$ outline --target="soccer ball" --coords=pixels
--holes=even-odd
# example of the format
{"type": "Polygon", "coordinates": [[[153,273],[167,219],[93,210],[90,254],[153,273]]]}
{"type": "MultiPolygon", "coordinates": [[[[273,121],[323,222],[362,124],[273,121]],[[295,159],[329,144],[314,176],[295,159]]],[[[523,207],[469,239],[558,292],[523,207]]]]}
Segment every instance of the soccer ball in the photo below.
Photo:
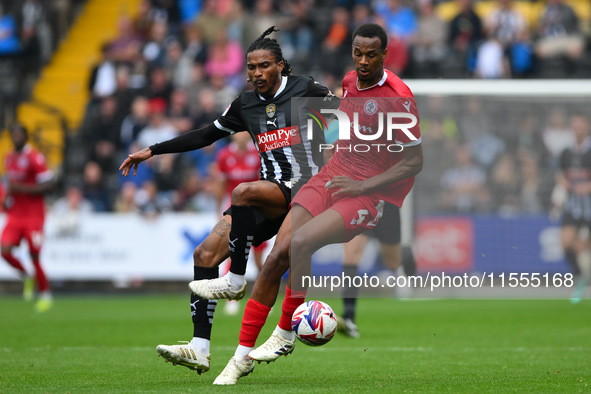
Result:
{"type": "Polygon", "coordinates": [[[322,301],[313,300],[301,304],[294,312],[292,319],[292,328],[297,338],[303,343],[310,346],[318,346],[326,344],[335,334],[337,326],[337,322],[335,314],[330,306],[322,301]]]}

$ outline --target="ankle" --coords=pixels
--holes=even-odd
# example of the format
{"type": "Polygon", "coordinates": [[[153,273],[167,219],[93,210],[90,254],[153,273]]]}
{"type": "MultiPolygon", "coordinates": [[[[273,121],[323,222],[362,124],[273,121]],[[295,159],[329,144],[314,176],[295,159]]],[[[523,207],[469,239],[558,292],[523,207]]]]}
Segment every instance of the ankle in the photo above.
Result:
{"type": "Polygon", "coordinates": [[[193,337],[190,343],[201,353],[205,355],[209,355],[210,353],[210,340],[203,338],[197,337],[193,337]]]}
{"type": "Polygon", "coordinates": [[[292,331],[283,329],[278,326],[275,328],[275,332],[283,339],[289,341],[294,341],[295,339],[295,333],[292,331]]]}
{"type": "Polygon", "coordinates": [[[245,283],[245,276],[243,275],[236,274],[230,271],[227,274],[227,276],[234,291],[235,290],[241,290],[245,283]]]}
{"type": "Polygon", "coordinates": [[[247,360],[249,359],[248,355],[254,348],[254,347],[239,345],[238,346],[235,352],[234,356],[238,357],[242,360],[247,360]]]}

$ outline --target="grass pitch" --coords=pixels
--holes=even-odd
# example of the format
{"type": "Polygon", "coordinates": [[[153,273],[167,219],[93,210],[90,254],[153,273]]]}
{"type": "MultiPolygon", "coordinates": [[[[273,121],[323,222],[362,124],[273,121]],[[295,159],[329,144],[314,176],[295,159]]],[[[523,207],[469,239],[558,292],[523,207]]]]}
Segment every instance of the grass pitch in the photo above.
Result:
{"type": "MultiPolygon", "coordinates": [[[[183,367],[164,363],[154,350],[157,344],[173,344],[180,340],[189,340],[192,334],[187,295],[144,295],[140,296],[58,296],[53,309],[45,314],[35,314],[32,304],[13,297],[1,297],[0,302],[0,393],[27,392],[73,393],[84,392],[132,393],[137,392],[334,392],[559,392],[570,393],[591,391],[591,303],[588,299],[577,305],[571,305],[568,300],[469,300],[455,299],[399,301],[386,299],[360,299],[358,303],[358,323],[362,338],[355,340],[338,335],[324,347],[312,348],[298,343],[293,354],[270,364],[257,365],[253,373],[242,379],[233,388],[211,386],[213,381],[233,354],[237,341],[241,316],[225,316],[221,301],[214,322],[211,371],[200,376],[183,367]]],[[[257,343],[262,343],[270,334],[279,317],[280,309],[277,303],[257,343]]],[[[341,299],[326,299],[338,313],[342,310],[341,299]]]]}

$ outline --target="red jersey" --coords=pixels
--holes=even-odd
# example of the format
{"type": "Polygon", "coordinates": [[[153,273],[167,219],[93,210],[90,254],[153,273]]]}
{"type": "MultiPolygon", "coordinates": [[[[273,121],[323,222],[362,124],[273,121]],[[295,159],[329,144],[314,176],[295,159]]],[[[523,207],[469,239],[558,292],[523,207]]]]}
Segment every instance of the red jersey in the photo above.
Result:
{"type": "MultiPolygon", "coordinates": [[[[12,152],[8,154],[5,160],[5,168],[7,181],[10,183],[35,184],[45,182],[51,179],[52,173],[48,168],[44,156],[27,143],[21,152],[12,152]]],[[[9,218],[25,218],[30,219],[43,220],[45,211],[43,194],[38,194],[13,193],[7,197],[6,206],[6,211],[9,218]]]]}
{"type": "Polygon", "coordinates": [[[220,170],[224,176],[226,181],[226,195],[230,195],[236,186],[243,182],[251,182],[260,180],[260,162],[259,153],[251,142],[249,142],[247,150],[243,152],[239,151],[235,143],[231,143],[220,150],[216,157],[216,161],[220,170]]]}
{"type": "MultiPolygon", "coordinates": [[[[382,80],[372,87],[361,89],[357,88],[357,76],[355,71],[349,72],[342,80],[343,96],[339,109],[347,114],[351,123],[350,139],[340,139],[336,142],[334,156],[326,166],[326,170],[331,176],[344,175],[356,180],[365,180],[384,172],[404,158],[401,149],[421,144],[421,137],[418,113],[412,92],[404,82],[390,71],[385,70],[382,80]],[[390,138],[388,134],[388,113],[399,113],[389,123],[404,125],[413,123],[413,115],[417,123],[410,128],[391,128],[390,138]],[[355,127],[365,139],[360,138],[355,131],[355,127]],[[356,127],[354,119],[358,119],[356,127]]],[[[370,193],[380,199],[401,206],[406,196],[410,191],[414,183],[414,177],[410,177],[375,189],[370,193]]]]}

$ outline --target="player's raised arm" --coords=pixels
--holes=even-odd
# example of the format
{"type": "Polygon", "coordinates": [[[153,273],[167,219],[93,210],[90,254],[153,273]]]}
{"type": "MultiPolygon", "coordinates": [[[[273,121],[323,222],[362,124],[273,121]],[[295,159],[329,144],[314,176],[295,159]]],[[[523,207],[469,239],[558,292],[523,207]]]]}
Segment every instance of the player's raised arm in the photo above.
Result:
{"type": "Polygon", "coordinates": [[[203,128],[192,130],[169,140],[159,143],[153,145],[131,154],[124,160],[119,169],[124,176],[128,176],[133,166],[133,175],[135,176],[140,163],[155,155],[170,153],[179,153],[199,149],[212,144],[216,141],[229,135],[226,131],[218,129],[213,123],[203,128]]]}

